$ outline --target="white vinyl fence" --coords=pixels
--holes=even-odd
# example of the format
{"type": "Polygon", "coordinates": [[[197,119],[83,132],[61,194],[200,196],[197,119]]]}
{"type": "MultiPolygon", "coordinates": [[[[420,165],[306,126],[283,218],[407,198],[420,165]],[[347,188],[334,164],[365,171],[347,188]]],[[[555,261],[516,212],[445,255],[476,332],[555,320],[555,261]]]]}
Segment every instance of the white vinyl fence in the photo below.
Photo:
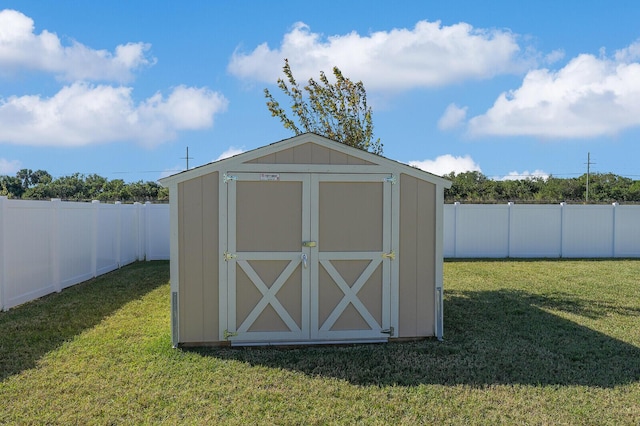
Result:
{"type": "Polygon", "coordinates": [[[0,309],[5,310],[17,305],[65,288],[116,269],[137,260],[169,259],[169,205],[139,204],[114,204],[63,202],[59,200],[43,201],[12,200],[0,196],[0,309]]]}
{"type": "MultiPolygon", "coordinates": [[[[0,196],[0,309],[4,310],[81,282],[138,260],[154,260],[169,259],[169,206],[165,204],[114,204],[63,202],[59,200],[42,201],[11,200],[0,196]]],[[[443,250],[445,258],[564,258],[640,257],[640,206],[600,205],[519,205],[511,203],[504,205],[464,205],[456,203],[444,205],[444,235],[443,250]]]]}
{"type": "Polygon", "coordinates": [[[568,205],[564,203],[557,205],[519,205],[511,203],[504,205],[465,205],[457,203],[445,205],[444,216],[444,258],[451,258],[604,258],[627,258],[640,257],[640,206],[619,205],[615,203],[611,205],[568,205]]]}

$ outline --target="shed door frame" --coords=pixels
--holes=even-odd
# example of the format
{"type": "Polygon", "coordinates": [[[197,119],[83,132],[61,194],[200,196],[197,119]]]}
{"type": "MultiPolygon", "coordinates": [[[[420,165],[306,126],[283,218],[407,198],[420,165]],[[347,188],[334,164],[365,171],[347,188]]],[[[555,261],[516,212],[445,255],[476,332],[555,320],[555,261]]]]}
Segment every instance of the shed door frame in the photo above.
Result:
{"type": "MultiPolygon", "coordinates": [[[[241,342],[296,341],[340,341],[351,340],[386,341],[390,335],[371,330],[331,330],[332,325],[345,307],[351,304],[370,326],[379,325],[382,330],[397,329],[398,317],[398,271],[397,262],[380,254],[393,252],[397,255],[398,205],[399,190],[392,190],[393,176],[378,173],[366,174],[280,173],[228,172],[220,180],[220,205],[221,253],[229,252],[232,256],[221,261],[220,276],[220,339],[241,342]],[[236,324],[235,313],[235,278],[236,265],[251,274],[246,261],[240,253],[235,254],[235,221],[236,207],[235,190],[230,190],[231,186],[242,180],[256,181],[269,179],[301,182],[303,189],[303,225],[302,234],[304,240],[318,239],[319,191],[322,182],[383,182],[383,251],[374,253],[363,253],[323,252],[316,247],[302,247],[302,240],[299,253],[262,253],[257,256],[266,259],[287,258],[290,262],[283,274],[302,266],[305,255],[308,263],[303,273],[302,292],[303,300],[308,300],[308,304],[302,303],[302,326],[298,327],[287,320],[286,315],[280,315],[291,330],[286,332],[247,332],[246,328],[252,324],[236,324]],[[382,324],[377,324],[358,300],[356,294],[369,274],[376,270],[379,265],[382,270],[383,279],[382,324]],[[342,292],[342,299],[330,317],[320,324],[318,318],[318,271],[323,267],[334,280],[342,292]],[[331,260],[351,260],[370,260],[370,264],[362,273],[362,279],[352,285],[353,291],[345,282],[340,280],[340,275],[331,265],[331,260]],[[234,333],[239,331],[242,335],[235,338],[234,333]]],[[[263,296],[262,305],[270,304],[275,298],[263,284],[257,283],[263,296]]],[[[281,314],[276,303],[271,305],[281,314]]],[[[254,319],[260,312],[251,312],[254,319]]],[[[279,285],[286,276],[280,277],[279,285]]]]}
{"type": "MultiPolygon", "coordinates": [[[[301,312],[299,325],[292,317],[289,312],[277,297],[279,291],[291,276],[303,267],[302,256],[305,252],[302,247],[302,241],[309,238],[310,223],[309,203],[309,175],[297,174],[234,173],[231,178],[227,177],[228,221],[227,246],[226,252],[232,254],[226,258],[227,282],[227,332],[239,333],[238,339],[245,341],[285,341],[296,340],[303,341],[309,339],[309,303],[300,303],[299,307],[301,312]],[[236,224],[237,210],[237,185],[246,182],[264,182],[275,185],[282,182],[300,183],[301,199],[293,204],[302,208],[299,233],[301,237],[297,243],[285,251],[268,251],[266,248],[248,251],[240,251],[237,246],[236,224]],[[260,299],[241,323],[237,323],[236,314],[236,285],[239,271],[244,274],[260,293],[260,299]],[[289,331],[252,331],[251,328],[259,317],[266,310],[272,310],[289,331]],[[259,262],[280,263],[280,270],[276,277],[272,277],[271,282],[264,282],[260,274],[252,265],[259,262]]],[[[301,300],[309,300],[309,274],[301,270],[301,300]]],[[[269,208],[269,206],[255,206],[254,209],[269,208]]]]}
{"type": "Polygon", "coordinates": [[[316,239],[320,234],[319,226],[321,221],[318,216],[320,207],[320,186],[324,183],[381,183],[383,192],[382,197],[382,246],[380,250],[353,251],[330,251],[322,249],[326,246],[321,240],[315,249],[311,285],[311,337],[315,340],[360,340],[364,339],[387,341],[390,335],[379,331],[391,329],[391,306],[392,258],[381,255],[394,252],[391,236],[393,219],[391,198],[393,181],[385,182],[389,175],[381,174],[311,174],[312,207],[311,233],[316,239]],[[374,318],[357,296],[358,292],[371,276],[379,267],[382,271],[382,307],[380,323],[374,318]],[[340,301],[324,321],[319,321],[320,297],[320,282],[319,275],[322,268],[342,292],[340,301]],[[350,305],[365,321],[372,330],[331,330],[335,323],[350,305]],[[370,261],[353,284],[349,285],[334,266],[333,261],[370,261]]]}

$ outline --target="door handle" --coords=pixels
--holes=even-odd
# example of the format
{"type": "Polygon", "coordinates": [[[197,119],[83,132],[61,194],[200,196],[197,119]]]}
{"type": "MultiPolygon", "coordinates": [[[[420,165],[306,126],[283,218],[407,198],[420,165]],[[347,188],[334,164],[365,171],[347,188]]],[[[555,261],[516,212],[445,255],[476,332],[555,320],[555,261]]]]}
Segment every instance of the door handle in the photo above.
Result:
{"type": "Polygon", "coordinates": [[[301,256],[301,258],[303,265],[304,269],[307,269],[308,267],[308,258],[306,254],[304,252],[301,256]]]}

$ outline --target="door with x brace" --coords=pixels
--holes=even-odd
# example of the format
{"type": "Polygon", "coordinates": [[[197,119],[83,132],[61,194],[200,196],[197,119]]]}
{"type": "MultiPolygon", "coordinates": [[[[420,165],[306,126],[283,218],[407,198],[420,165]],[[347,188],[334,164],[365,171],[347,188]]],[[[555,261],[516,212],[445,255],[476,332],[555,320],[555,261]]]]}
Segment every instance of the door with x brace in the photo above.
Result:
{"type": "Polygon", "coordinates": [[[228,226],[227,249],[225,253],[227,268],[227,318],[220,318],[227,323],[227,338],[233,342],[288,341],[309,340],[309,296],[310,280],[307,248],[306,258],[301,242],[309,239],[310,226],[309,201],[309,188],[310,178],[308,174],[233,173],[233,178],[227,185],[228,226]]]}
{"type": "Polygon", "coordinates": [[[390,232],[391,215],[390,200],[390,184],[386,183],[383,175],[351,175],[234,173],[234,181],[228,184],[228,200],[227,279],[228,309],[226,318],[228,337],[232,342],[358,340],[384,340],[389,336],[383,332],[389,328],[390,262],[392,258],[390,232]]]}
{"type": "Polygon", "coordinates": [[[385,174],[361,175],[312,175],[312,186],[317,192],[318,208],[311,211],[318,216],[312,218],[312,234],[318,237],[317,253],[312,253],[317,261],[314,265],[317,269],[311,280],[311,320],[312,338],[320,340],[386,340],[390,332],[390,292],[391,262],[395,257],[391,244],[391,196],[392,186],[385,174]]]}

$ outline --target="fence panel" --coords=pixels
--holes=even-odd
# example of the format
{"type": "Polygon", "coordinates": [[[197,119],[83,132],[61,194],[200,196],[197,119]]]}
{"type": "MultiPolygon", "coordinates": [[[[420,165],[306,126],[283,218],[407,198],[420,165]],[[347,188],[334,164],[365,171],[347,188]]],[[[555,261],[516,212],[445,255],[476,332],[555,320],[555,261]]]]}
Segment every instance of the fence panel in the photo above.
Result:
{"type": "Polygon", "coordinates": [[[169,206],[165,204],[156,204],[146,203],[145,205],[146,239],[145,237],[146,245],[145,250],[146,256],[146,260],[158,260],[169,259],[170,255],[170,232],[169,234],[170,225],[169,206]]]}
{"type": "Polygon", "coordinates": [[[552,258],[561,256],[562,210],[561,205],[511,205],[509,253],[509,257],[532,258],[552,258]]]}
{"type": "Polygon", "coordinates": [[[456,220],[455,215],[456,209],[459,204],[445,204],[443,214],[443,256],[446,258],[452,258],[456,257],[456,247],[455,243],[456,233],[456,220]]]}
{"type": "Polygon", "coordinates": [[[121,232],[120,239],[120,255],[119,264],[122,266],[133,262],[144,257],[139,254],[139,234],[138,234],[140,210],[142,209],[142,205],[138,203],[132,205],[128,204],[124,204],[120,205],[120,228],[121,232]]]}
{"type": "Polygon", "coordinates": [[[132,205],[91,203],[63,202],[59,200],[43,201],[11,200],[0,196],[0,309],[4,310],[55,291],[60,290],[141,259],[156,260],[169,259],[169,205],[137,204],[132,205]]]}
{"type": "Polygon", "coordinates": [[[485,257],[508,257],[509,228],[508,224],[509,216],[509,206],[501,205],[457,205],[455,209],[455,256],[464,258],[485,257]]]}
{"type": "Polygon", "coordinates": [[[96,230],[97,234],[96,247],[96,269],[95,274],[100,275],[115,270],[120,266],[119,261],[119,240],[121,232],[120,221],[120,204],[97,204],[96,230]]]}
{"type": "Polygon", "coordinates": [[[616,257],[640,257],[640,206],[615,206],[615,218],[614,249],[616,257]]]}
{"type": "Polygon", "coordinates": [[[4,205],[2,212],[4,225],[2,231],[2,237],[4,249],[2,302],[4,307],[11,307],[45,295],[55,291],[54,285],[50,278],[52,270],[49,253],[51,252],[49,202],[39,201],[6,200],[1,201],[4,205]]]}
{"type": "Polygon", "coordinates": [[[94,234],[95,224],[95,208],[93,204],[60,202],[57,225],[53,232],[57,231],[59,235],[59,242],[57,253],[59,257],[60,273],[60,285],[62,289],[94,277],[96,250],[96,238],[94,234]]]}
{"type": "Polygon", "coordinates": [[[563,212],[562,253],[562,257],[573,258],[587,258],[614,257],[613,242],[614,207],[606,205],[564,205],[563,212]]]}

